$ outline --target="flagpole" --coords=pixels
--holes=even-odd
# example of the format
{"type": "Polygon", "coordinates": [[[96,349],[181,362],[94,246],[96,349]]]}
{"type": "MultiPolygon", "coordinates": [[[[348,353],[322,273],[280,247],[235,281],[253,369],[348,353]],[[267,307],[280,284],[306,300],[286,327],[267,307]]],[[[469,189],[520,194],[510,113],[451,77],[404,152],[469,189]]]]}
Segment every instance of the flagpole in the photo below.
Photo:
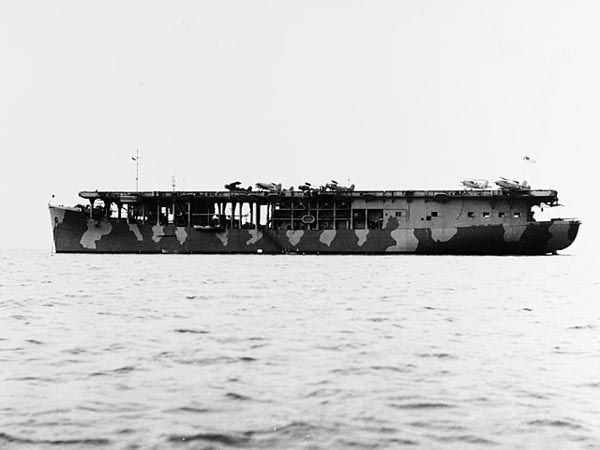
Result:
{"type": "Polygon", "coordinates": [[[524,155],[522,159],[522,178],[524,182],[525,180],[525,170],[527,163],[536,163],[536,160],[526,155],[524,155]]]}

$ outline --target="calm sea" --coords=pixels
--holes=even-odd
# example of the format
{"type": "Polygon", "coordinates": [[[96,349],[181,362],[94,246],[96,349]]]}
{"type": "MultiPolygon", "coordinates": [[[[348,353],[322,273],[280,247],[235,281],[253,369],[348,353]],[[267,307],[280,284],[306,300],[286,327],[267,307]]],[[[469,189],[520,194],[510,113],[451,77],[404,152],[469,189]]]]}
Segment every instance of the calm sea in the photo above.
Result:
{"type": "Polygon", "coordinates": [[[600,277],[594,256],[568,255],[547,257],[300,256],[53,255],[48,251],[0,251],[0,446],[4,449],[237,449],[383,449],[412,448],[439,449],[499,448],[514,449],[600,449],[600,277]]]}

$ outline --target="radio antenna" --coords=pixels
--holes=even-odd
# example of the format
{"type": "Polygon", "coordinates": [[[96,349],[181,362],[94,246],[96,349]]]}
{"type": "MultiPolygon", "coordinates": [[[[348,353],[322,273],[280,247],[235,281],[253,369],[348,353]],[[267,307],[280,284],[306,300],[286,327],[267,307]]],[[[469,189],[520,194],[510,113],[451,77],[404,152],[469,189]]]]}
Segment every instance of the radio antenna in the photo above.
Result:
{"type": "Polygon", "coordinates": [[[136,162],[136,192],[139,192],[139,159],[140,161],[139,152],[139,148],[136,148],[136,155],[135,157],[131,157],[132,160],[136,162]]]}

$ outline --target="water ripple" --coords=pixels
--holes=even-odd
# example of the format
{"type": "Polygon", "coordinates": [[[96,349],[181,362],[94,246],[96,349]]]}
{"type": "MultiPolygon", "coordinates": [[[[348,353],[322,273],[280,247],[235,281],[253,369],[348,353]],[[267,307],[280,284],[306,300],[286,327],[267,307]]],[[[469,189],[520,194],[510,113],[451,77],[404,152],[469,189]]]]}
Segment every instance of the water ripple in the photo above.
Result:
{"type": "Polygon", "coordinates": [[[78,447],[87,446],[104,446],[109,444],[111,440],[99,438],[75,439],[62,439],[50,440],[38,439],[40,440],[17,437],[0,432],[0,444],[3,440],[6,443],[29,444],[45,444],[55,446],[80,446],[78,447]]]}
{"type": "Polygon", "coordinates": [[[199,334],[208,334],[209,332],[205,330],[189,329],[175,329],[174,331],[178,333],[182,333],[199,334]]]}
{"type": "Polygon", "coordinates": [[[0,293],[0,383],[0,446],[8,449],[95,448],[156,450],[166,448],[212,449],[223,448],[276,449],[515,448],[600,448],[600,437],[596,431],[599,389],[597,342],[600,308],[595,261],[577,257],[550,258],[376,257],[190,255],[185,257],[134,255],[60,255],[11,253],[8,258],[0,251],[3,266],[0,293]]]}
{"type": "Polygon", "coordinates": [[[399,409],[414,410],[420,410],[441,409],[454,408],[457,406],[446,403],[432,402],[418,402],[414,403],[402,403],[404,404],[393,403],[389,406],[399,409]]]}
{"type": "Polygon", "coordinates": [[[244,445],[250,441],[252,436],[252,432],[233,434],[231,433],[223,434],[225,433],[201,433],[189,435],[172,435],[167,439],[171,442],[203,441],[237,447],[244,445]]]}
{"type": "Polygon", "coordinates": [[[584,428],[580,425],[571,421],[565,420],[560,420],[558,419],[554,420],[542,419],[534,420],[526,423],[527,425],[535,427],[546,427],[567,428],[572,430],[576,430],[584,428]]]}

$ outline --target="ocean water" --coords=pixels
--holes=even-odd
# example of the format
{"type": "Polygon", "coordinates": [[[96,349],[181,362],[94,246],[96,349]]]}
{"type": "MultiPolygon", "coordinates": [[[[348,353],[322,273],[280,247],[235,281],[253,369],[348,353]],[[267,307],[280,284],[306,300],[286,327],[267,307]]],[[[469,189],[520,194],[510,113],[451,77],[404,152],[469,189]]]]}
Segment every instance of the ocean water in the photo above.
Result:
{"type": "Polygon", "coordinates": [[[386,449],[409,448],[440,449],[496,448],[519,449],[600,449],[600,276],[593,256],[567,255],[547,257],[138,255],[56,255],[46,251],[2,251],[0,257],[0,447],[4,449],[239,449],[386,449]]]}

